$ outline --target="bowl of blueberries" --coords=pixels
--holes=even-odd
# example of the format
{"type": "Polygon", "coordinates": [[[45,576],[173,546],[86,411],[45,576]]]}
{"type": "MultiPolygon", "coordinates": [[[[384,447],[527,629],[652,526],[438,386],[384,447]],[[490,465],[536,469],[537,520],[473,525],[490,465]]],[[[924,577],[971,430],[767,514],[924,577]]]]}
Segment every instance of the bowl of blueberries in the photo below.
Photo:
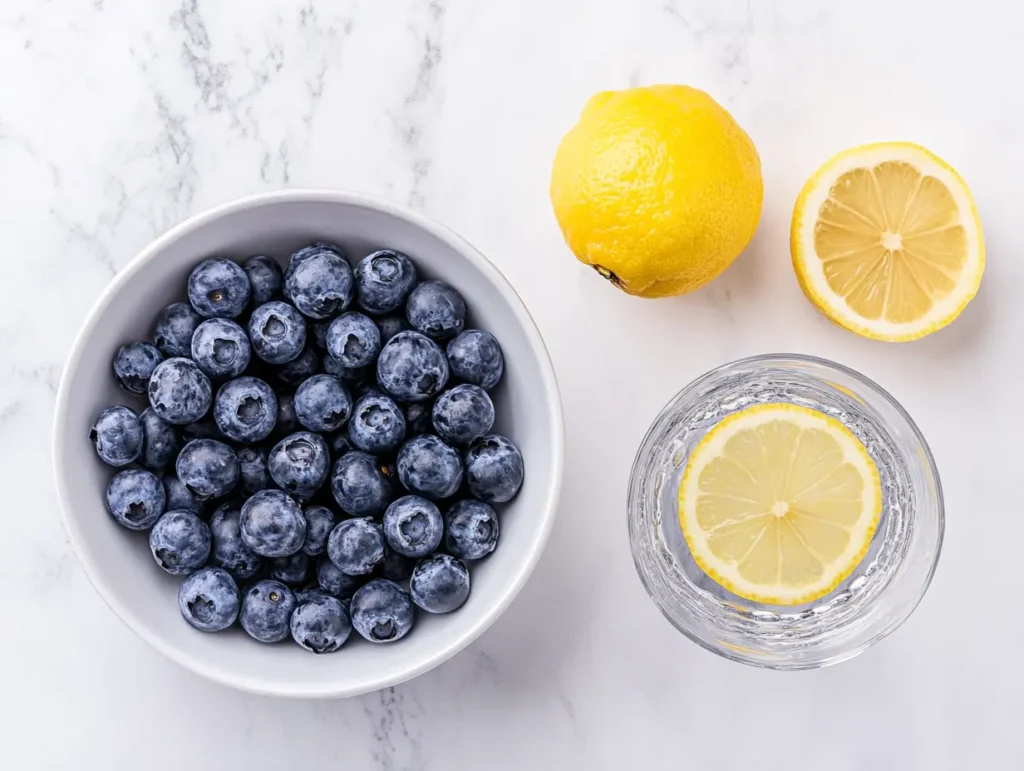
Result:
{"type": "Polygon", "coordinates": [[[155,241],[120,272],[93,308],[74,344],[59,387],[55,423],[55,469],[65,526],[83,567],[105,601],[128,626],[169,658],[212,680],[252,692],[293,697],[343,697],[391,686],[429,670],[466,646],[496,619],[521,589],[539,558],[553,523],[564,463],[562,414],[556,380],[542,339],[520,298],[491,262],[449,229],[383,200],[342,191],[281,191],[235,201],[190,219],[155,241]]]}

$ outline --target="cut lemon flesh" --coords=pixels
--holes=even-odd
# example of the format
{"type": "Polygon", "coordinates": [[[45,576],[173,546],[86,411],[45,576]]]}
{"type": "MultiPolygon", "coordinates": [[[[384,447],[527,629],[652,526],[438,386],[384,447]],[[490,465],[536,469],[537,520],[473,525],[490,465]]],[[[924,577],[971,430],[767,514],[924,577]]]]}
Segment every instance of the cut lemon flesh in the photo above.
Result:
{"type": "Polygon", "coordinates": [[[810,602],[831,592],[848,577],[867,552],[882,512],[882,493],[878,470],[863,444],[839,421],[813,409],[789,404],[767,404],[750,407],[728,416],[711,429],[690,455],[679,490],[679,515],[683,534],[694,559],[702,570],[730,592],[746,599],[768,604],[793,605],[810,602]]]}
{"type": "Polygon", "coordinates": [[[804,293],[834,323],[866,337],[889,341],[903,341],[921,338],[953,321],[977,292],[985,266],[984,238],[974,202],[965,182],[952,167],[922,147],[908,143],[885,143],[852,148],[832,158],[806,183],[796,203],[791,230],[791,249],[794,268],[804,293]]]}

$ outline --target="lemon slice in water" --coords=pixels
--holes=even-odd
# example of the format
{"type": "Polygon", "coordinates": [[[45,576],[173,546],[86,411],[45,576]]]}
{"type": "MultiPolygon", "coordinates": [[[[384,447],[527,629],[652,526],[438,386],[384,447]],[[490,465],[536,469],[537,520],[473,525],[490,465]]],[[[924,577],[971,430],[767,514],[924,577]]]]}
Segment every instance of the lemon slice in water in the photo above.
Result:
{"type": "Polygon", "coordinates": [[[750,407],[728,416],[711,429],[690,455],[679,490],[679,515],[683,533],[696,563],[719,584],[740,597],[766,604],[791,605],[806,603],[828,594],[847,578],[867,552],[882,512],[882,494],[878,470],[863,444],[838,420],[812,409],[791,404],[775,403],[750,407]]]}

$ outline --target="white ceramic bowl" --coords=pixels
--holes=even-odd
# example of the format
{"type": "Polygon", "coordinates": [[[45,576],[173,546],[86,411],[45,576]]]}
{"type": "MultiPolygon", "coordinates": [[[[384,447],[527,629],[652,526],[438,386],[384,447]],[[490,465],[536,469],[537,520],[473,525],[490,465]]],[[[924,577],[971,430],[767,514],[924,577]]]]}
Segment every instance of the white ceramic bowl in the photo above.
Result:
{"type": "Polygon", "coordinates": [[[499,271],[468,243],[444,227],[390,203],[350,192],[293,190],[259,195],[224,205],[186,221],[155,241],[121,271],[95,304],[75,342],[59,387],[54,429],[56,480],[65,526],[84,569],[107,604],[137,634],[172,660],[214,681],[253,692],[290,697],[336,697],[356,695],[402,682],[429,670],[465,647],[498,617],[522,588],[542,552],[554,519],[563,470],[564,441],[561,407],[554,373],[542,339],[520,298],[499,271]],[[198,261],[213,255],[239,259],[258,252],[283,260],[295,249],[319,239],[341,243],[354,261],[383,246],[409,253],[424,276],[443,278],[463,293],[469,307],[469,325],[492,331],[503,347],[506,373],[496,392],[496,431],[507,435],[520,447],[525,461],[525,481],[517,498],[500,511],[502,532],[497,551],[472,568],[472,590],[468,602],[456,613],[433,617],[421,612],[410,635],[393,645],[373,645],[352,637],[342,651],[318,657],[290,643],[266,647],[237,630],[212,635],[193,630],[179,615],[176,596],[180,581],[161,571],[153,561],[145,537],[117,526],[105,510],[104,490],[114,470],[100,462],[87,435],[97,412],[108,404],[137,404],[114,383],[111,358],[121,342],[148,338],[156,312],[171,302],[185,299],[186,278],[198,261]]]}

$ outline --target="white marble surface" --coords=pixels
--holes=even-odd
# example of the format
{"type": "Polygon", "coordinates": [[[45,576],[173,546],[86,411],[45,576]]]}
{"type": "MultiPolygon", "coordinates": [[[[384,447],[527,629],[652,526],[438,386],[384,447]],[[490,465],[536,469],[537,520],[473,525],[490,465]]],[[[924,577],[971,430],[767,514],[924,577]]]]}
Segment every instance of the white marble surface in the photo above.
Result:
{"type": "Polygon", "coordinates": [[[1024,616],[1018,605],[1024,535],[1021,477],[1021,339],[1024,334],[1024,241],[1019,180],[1024,154],[1020,9],[1004,2],[645,0],[308,0],[5,0],[0,6],[0,233],[4,294],[0,307],[0,476],[4,497],[0,550],[0,758],[16,769],[414,769],[631,768],[800,770],[1018,768],[1024,748],[1024,616]],[[564,393],[569,452],[561,515],[530,585],[493,628],[461,655],[412,683],[353,700],[329,703],[279,702],[225,690],[183,671],[145,646],[110,613],[84,577],[62,532],[51,480],[49,427],[60,370],[77,328],[102,287],[147,241],[194,212],[243,194],[286,186],[341,186],[387,195],[448,223],[489,254],[521,292],[547,338],[564,393]],[[686,642],[659,616],[635,576],[625,539],[624,492],[634,450],[657,409],[686,381],[729,358],[779,349],[824,355],[860,369],[890,389],[920,423],[943,473],[949,513],[946,546],[935,582],[920,609],[898,633],[850,664],[811,673],[777,674],[726,663],[686,642]],[[766,202],[759,232],[750,250],[714,285],[692,296],[649,304],[618,294],[567,254],[549,210],[545,188],[554,148],[591,91],[661,81],[698,84],[721,100],[755,139],[764,165],[766,202]],[[803,300],[789,266],[787,238],[791,205],[805,177],[832,152],[856,143],[890,138],[918,140],[959,167],[977,195],[989,246],[988,273],[977,301],[951,328],[920,343],[894,347],[860,340],[828,324],[803,300]]]}

